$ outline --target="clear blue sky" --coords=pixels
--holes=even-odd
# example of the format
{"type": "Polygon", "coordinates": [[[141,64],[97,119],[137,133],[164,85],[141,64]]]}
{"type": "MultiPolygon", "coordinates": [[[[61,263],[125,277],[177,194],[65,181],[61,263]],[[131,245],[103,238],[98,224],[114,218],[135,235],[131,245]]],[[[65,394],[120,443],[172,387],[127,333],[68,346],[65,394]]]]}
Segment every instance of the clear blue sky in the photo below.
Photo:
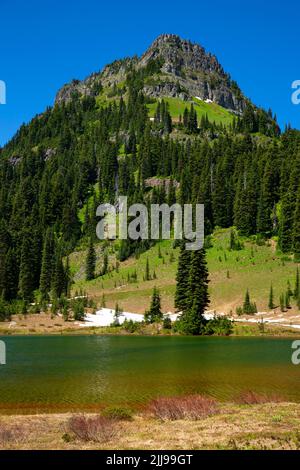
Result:
{"type": "Polygon", "coordinates": [[[300,128],[300,107],[291,104],[291,83],[300,78],[299,17],[299,3],[295,0],[255,0],[249,1],[225,0],[153,0],[144,4],[140,1],[50,0],[0,0],[0,80],[5,80],[7,87],[7,105],[0,105],[0,145],[4,144],[16,131],[23,122],[28,122],[33,116],[52,104],[57,90],[65,83],[74,78],[82,79],[115,59],[136,54],[140,55],[160,33],[174,33],[201,44],[209,51],[215,53],[223,66],[239,84],[243,91],[257,104],[267,108],[271,107],[277,114],[280,124],[291,122],[294,127],[300,128]]]}

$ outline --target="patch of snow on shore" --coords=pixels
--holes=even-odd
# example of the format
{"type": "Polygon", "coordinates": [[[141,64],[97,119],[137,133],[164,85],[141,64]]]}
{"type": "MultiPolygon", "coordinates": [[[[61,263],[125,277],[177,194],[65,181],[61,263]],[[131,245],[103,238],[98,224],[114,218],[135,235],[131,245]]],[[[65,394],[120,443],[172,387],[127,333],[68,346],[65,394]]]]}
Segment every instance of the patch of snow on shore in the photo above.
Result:
{"type": "MultiPolygon", "coordinates": [[[[83,323],[79,323],[79,326],[84,327],[101,327],[110,326],[114,322],[115,318],[114,319],[115,310],[107,308],[102,308],[94,314],[89,313],[85,315],[85,319],[83,323]]],[[[125,320],[131,320],[135,322],[141,322],[145,319],[143,314],[139,314],[127,312],[123,312],[118,319],[120,324],[123,324],[125,320]]],[[[169,316],[172,322],[174,322],[178,319],[182,312],[174,313],[169,312],[163,316],[169,316]]],[[[208,312],[203,315],[208,320],[213,318],[216,313],[208,312]]]]}
{"type": "MultiPolygon", "coordinates": [[[[92,326],[97,327],[110,326],[114,322],[114,318],[115,310],[106,308],[102,308],[102,309],[96,312],[96,314],[85,314],[85,323],[80,323],[80,326],[86,327],[86,326],[90,327],[92,326]]],[[[119,317],[119,324],[123,324],[125,320],[131,320],[137,322],[142,322],[144,318],[143,315],[126,312],[123,312],[119,317]]]]}

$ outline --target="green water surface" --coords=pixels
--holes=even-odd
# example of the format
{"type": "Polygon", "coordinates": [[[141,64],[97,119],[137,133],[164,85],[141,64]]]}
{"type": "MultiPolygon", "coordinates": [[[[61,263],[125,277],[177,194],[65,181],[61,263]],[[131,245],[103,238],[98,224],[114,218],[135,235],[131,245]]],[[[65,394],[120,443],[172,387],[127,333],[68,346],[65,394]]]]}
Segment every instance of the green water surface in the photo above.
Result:
{"type": "Polygon", "coordinates": [[[288,400],[300,402],[300,367],[291,363],[292,339],[279,338],[160,337],[106,336],[16,336],[0,338],[7,344],[7,364],[0,366],[0,409],[58,409],[63,408],[76,410],[112,404],[137,406],[143,404],[154,397],[172,395],[200,393],[212,396],[220,400],[230,400],[243,391],[253,390],[259,393],[276,393],[288,400]]]}

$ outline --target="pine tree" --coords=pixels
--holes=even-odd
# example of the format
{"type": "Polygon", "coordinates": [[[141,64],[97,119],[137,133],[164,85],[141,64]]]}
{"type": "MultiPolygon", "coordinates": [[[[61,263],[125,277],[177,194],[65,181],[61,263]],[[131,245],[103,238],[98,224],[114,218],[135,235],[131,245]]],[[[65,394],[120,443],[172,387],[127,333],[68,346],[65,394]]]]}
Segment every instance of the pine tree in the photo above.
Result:
{"type": "Polygon", "coordinates": [[[297,266],[296,275],[295,283],[294,294],[294,298],[297,299],[300,297],[300,282],[299,273],[299,269],[297,266]]]}
{"type": "Polygon", "coordinates": [[[285,304],[287,309],[290,309],[291,308],[290,299],[289,292],[287,291],[285,295],[285,304]]]}
{"type": "Polygon", "coordinates": [[[269,301],[268,306],[270,310],[273,310],[275,308],[274,303],[274,298],[273,285],[271,284],[269,297],[269,301]]]}
{"type": "Polygon", "coordinates": [[[32,243],[31,238],[29,233],[25,233],[23,237],[23,241],[22,246],[20,267],[19,282],[19,294],[22,299],[26,301],[31,301],[33,296],[33,292],[35,287],[34,284],[33,259],[32,254],[32,243]]]}
{"type": "Polygon", "coordinates": [[[145,320],[150,323],[152,323],[159,322],[163,320],[163,314],[161,310],[161,300],[159,290],[155,287],[154,286],[151,303],[149,311],[145,313],[145,320]]]}
{"type": "Polygon", "coordinates": [[[190,269],[189,273],[188,296],[188,307],[191,308],[196,305],[199,315],[203,315],[207,306],[209,305],[208,285],[209,283],[205,249],[192,251],[190,269]]]}
{"type": "Polygon", "coordinates": [[[270,234],[273,228],[271,215],[274,205],[275,200],[274,191],[274,179],[273,171],[274,165],[273,161],[268,161],[268,162],[265,168],[262,184],[259,201],[258,207],[257,226],[257,231],[264,234],[270,234]]]}
{"type": "Polygon", "coordinates": [[[51,287],[51,283],[54,261],[54,244],[53,233],[51,229],[47,229],[46,235],[43,247],[41,272],[39,287],[42,295],[42,299],[49,300],[49,294],[51,287]]]}
{"type": "Polygon", "coordinates": [[[181,317],[182,330],[187,334],[198,335],[203,332],[206,322],[204,315],[206,309],[209,304],[208,283],[209,285],[207,265],[206,262],[205,250],[203,249],[192,252],[190,264],[188,288],[187,309],[183,313],[181,317]]]}
{"type": "Polygon", "coordinates": [[[56,250],[55,257],[55,262],[53,272],[51,285],[51,289],[53,294],[53,298],[60,298],[65,290],[65,272],[62,257],[61,250],[62,249],[58,246],[56,250]]]}
{"type": "Polygon", "coordinates": [[[243,313],[246,314],[250,315],[256,313],[257,313],[257,309],[256,304],[251,302],[250,298],[250,294],[248,289],[247,289],[244,302],[243,305],[243,313]]]}
{"type": "Polygon", "coordinates": [[[101,273],[103,277],[108,271],[108,254],[106,249],[104,252],[103,258],[103,262],[102,273],[101,273]]]}
{"type": "Polygon", "coordinates": [[[92,238],[90,238],[90,239],[86,260],[86,279],[87,281],[91,280],[95,278],[96,258],[96,254],[92,238]]]}
{"type": "Polygon", "coordinates": [[[147,281],[151,280],[150,269],[149,263],[149,259],[147,258],[146,262],[145,273],[145,281],[147,281]]]}
{"type": "Polygon", "coordinates": [[[15,252],[12,248],[8,250],[5,259],[5,283],[4,296],[5,300],[11,301],[17,297],[18,287],[18,277],[17,262],[15,252]]]}
{"type": "Polygon", "coordinates": [[[299,187],[297,200],[296,207],[294,214],[294,218],[292,236],[292,247],[294,254],[294,259],[297,263],[298,262],[300,261],[300,184],[299,187]]]}
{"type": "Polygon", "coordinates": [[[281,294],[280,299],[280,308],[281,312],[285,312],[285,298],[284,294],[281,294]]]}
{"type": "Polygon", "coordinates": [[[176,311],[183,311],[187,310],[188,306],[188,297],[189,281],[189,277],[191,257],[191,251],[186,250],[184,242],[182,242],[181,245],[177,271],[176,280],[175,305],[176,311]]]}

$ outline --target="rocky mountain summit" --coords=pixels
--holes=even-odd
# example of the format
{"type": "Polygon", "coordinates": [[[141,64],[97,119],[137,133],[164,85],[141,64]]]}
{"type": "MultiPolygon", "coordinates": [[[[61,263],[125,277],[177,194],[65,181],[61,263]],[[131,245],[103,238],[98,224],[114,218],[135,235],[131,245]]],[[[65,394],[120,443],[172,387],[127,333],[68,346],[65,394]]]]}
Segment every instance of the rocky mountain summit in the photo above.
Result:
{"type": "Polygon", "coordinates": [[[69,101],[74,93],[86,96],[97,96],[100,89],[115,87],[123,83],[126,79],[128,72],[134,70],[141,73],[143,80],[143,91],[145,95],[153,98],[172,97],[186,101],[196,96],[205,102],[214,102],[223,107],[238,113],[242,112],[246,104],[246,100],[236,83],[232,81],[229,75],[225,72],[215,56],[206,52],[203,47],[188,40],[181,39],[178,35],[164,34],[158,37],[140,58],[136,57],[118,60],[107,66],[99,73],[93,74],[83,81],[74,80],[69,84],[65,85],[58,93],[56,99],[57,104],[69,101]]]}

